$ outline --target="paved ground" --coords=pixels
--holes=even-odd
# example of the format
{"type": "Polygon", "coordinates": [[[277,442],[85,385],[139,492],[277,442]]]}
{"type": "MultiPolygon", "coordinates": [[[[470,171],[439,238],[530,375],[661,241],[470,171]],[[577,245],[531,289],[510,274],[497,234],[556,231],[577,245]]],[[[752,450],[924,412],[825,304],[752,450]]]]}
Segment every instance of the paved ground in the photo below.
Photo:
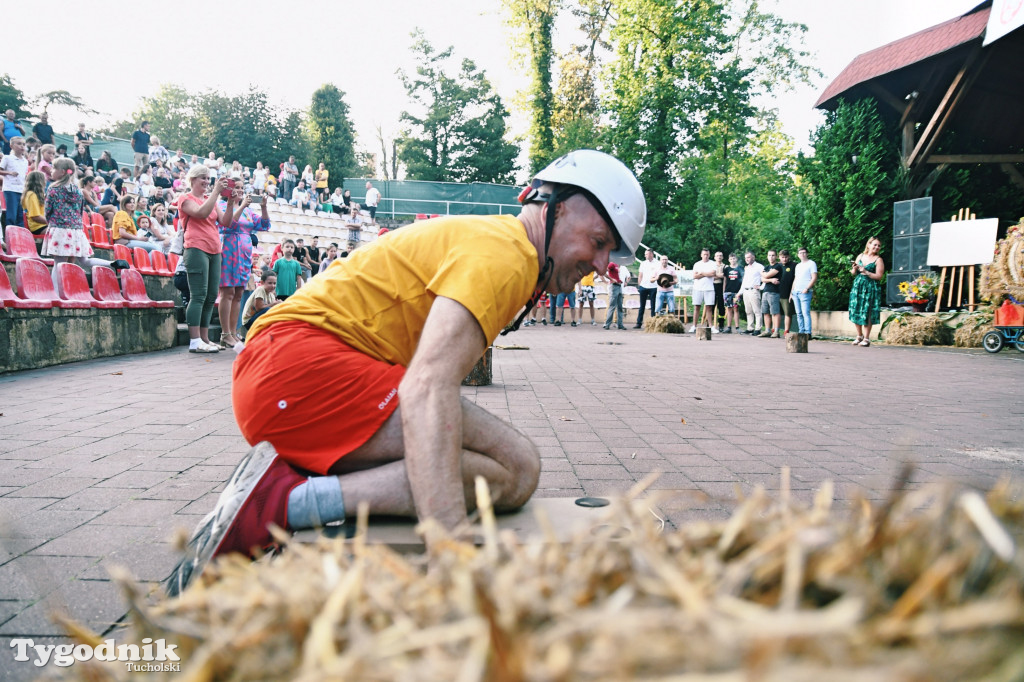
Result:
{"type": "MultiPolygon", "coordinates": [[[[710,344],[686,337],[600,329],[587,327],[531,327],[497,342],[529,346],[528,350],[494,350],[494,386],[463,389],[466,396],[515,424],[538,442],[544,459],[539,496],[605,495],[624,490],[651,471],[664,472],[653,487],[680,491],[670,510],[671,520],[724,515],[736,485],[778,487],[780,466],[791,466],[793,490],[806,497],[825,479],[835,480],[840,498],[880,497],[904,458],[918,463],[914,481],[950,477],[985,487],[1004,474],[1024,475],[1024,354],[1011,350],[994,356],[980,351],[931,350],[814,342],[808,355],[786,354],[782,341],[718,334],[710,344]]],[[[142,581],[157,582],[168,573],[175,559],[169,539],[175,528],[191,528],[214,504],[217,492],[246,448],[233,421],[229,395],[232,354],[190,355],[181,348],[0,376],[0,677],[27,678],[38,672],[28,663],[14,663],[10,639],[29,635],[38,643],[55,642],[61,631],[47,616],[56,606],[102,633],[126,611],[105,567],[124,564],[142,581]]]]}

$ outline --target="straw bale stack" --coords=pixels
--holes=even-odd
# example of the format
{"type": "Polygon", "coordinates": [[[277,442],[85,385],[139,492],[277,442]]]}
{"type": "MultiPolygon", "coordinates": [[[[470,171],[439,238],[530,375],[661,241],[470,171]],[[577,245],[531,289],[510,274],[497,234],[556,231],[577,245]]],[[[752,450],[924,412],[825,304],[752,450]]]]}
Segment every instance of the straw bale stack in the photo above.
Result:
{"type": "MultiPolygon", "coordinates": [[[[175,680],[623,680],[627,679],[732,682],[1016,680],[1024,678],[1024,553],[1019,548],[1024,528],[1024,502],[1003,483],[986,495],[943,487],[896,493],[881,507],[862,501],[842,510],[832,510],[832,483],[825,484],[810,505],[789,499],[786,470],[777,502],[757,488],[726,521],[692,523],[667,531],[650,502],[630,497],[613,505],[609,521],[565,543],[520,544],[513,535],[499,535],[482,494],[482,547],[451,539],[435,544],[428,564],[366,543],[359,529],[355,540],[317,546],[292,545],[281,555],[251,563],[236,557],[223,561],[178,598],[151,605],[129,586],[133,607],[130,632],[116,634],[120,642],[148,636],[178,644],[183,665],[175,680]]],[[[98,664],[91,660],[61,671],[85,679],[130,679],[122,664],[98,664]]],[[[100,638],[71,625],[74,638],[95,643],[100,638]]]]}
{"type": "Polygon", "coordinates": [[[965,324],[956,329],[954,335],[954,346],[968,348],[978,348],[982,347],[982,340],[985,334],[994,329],[993,325],[976,325],[965,324]]]}
{"type": "Polygon", "coordinates": [[[686,333],[685,326],[681,320],[673,315],[660,315],[648,318],[644,323],[643,327],[643,331],[647,333],[658,333],[681,334],[686,333]]]}
{"type": "Polygon", "coordinates": [[[885,333],[885,339],[886,343],[897,345],[951,345],[953,331],[936,315],[907,315],[900,319],[894,319],[888,326],[885,333]]]}

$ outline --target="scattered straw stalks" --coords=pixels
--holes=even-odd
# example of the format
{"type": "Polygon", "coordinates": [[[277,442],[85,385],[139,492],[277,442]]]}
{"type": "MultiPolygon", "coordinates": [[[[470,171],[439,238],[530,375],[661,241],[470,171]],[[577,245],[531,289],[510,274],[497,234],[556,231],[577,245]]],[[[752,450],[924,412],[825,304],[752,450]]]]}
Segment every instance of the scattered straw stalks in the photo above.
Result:
{"type": "Polygon", "coordinates": [[[890,344],[897,345],[951,345],[953,332],[938,315],[905,315],[891,321],[887,326],[885,333],[885,341],[890,344]]]}
{"type": "Polygon", "coordinates": [[[681,319],[671,315],[661,315],[652,317],[644,321],[643,331],[647,333],[658,333],[681,334],[686,333],[685,326],[681,319]]]}
{"type": "MultiPolygon", "coordinates": [[[[832,484],[827,481],[809,505],[789,499],[786,470],[779,501],[757,488],[725,522],[694,522],[661,533],[648,502],[631,496],[612,505],[607,522],[564,543],[521,544],[513,534],[497,532],[489,505],[482,497],[482,547],[447,538],[434,543],[428,558],[409,558],[364,542],[365,517],[359,521],[355,540],[290,546],[281,556],[254,562],[228,556],[178,598],[147,605],[131,582],[123,580],[133,607],[130,631],[114,635],[121,643],[161,637],[179,646],[182,667],[175,680],[571,680],[663,679],[726,682],[1018,680],[1024,678],[1024,553],[1018,548],[1024,528],[1024,503],[1001,483],[986,496],[946,486],[896,493],[881,507],[862,500],[841,511],[832,509],[832,484]]],[[[142,673],[126,673],[123,664],[80,662],[62,672],[91,680],[146,679],[142,673]]],[[[82,641],[99,638],[73,625],[70,634],[82,641]]]]}

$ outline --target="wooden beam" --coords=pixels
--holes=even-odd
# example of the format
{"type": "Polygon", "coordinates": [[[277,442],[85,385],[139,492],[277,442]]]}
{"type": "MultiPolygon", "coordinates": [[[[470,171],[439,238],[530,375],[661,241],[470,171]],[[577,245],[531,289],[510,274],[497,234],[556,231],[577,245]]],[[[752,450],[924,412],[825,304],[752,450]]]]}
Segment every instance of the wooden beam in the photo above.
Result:
{"type": "Polygon", "coordinates": [[[872,81],[867,84],[868,89],[881,101],[889,105],[898,113],[902,115],[910,108],[911,102],[902,100],[885,89],[876,81],[872,81]]]}
{"type": "Polygon", "coordinates": [[[922,197],[929,191],[931,187],[938,179],[941,175],[949,166],[949,164],[940,164],[925,177],[922,181],[912,188],[910,198],[913,199],[922,197]]]}
{"type": "Polygon", "coordinates": [[[1011,181],[1015,184],[1022,190],[1024,190],[1024,175],[1014,166],[1008,163],[1000,164],[1000,168],[1010,177],[1011,181]]]}
{"type": "Polygon", "coordinates": [[[915,166],[919,164],[921,159],[930,155],[953,113],[992,51],[983,51],[979,45],[967,58],[964,64],[957,73],[948,87],[946,92],[921,135],[913,151],[906,161],[908,169],[913,170],[915,166]]]}
{"type": "Polygon", "coordinates": [[[935,154],[922,161],[925,164],[960,164],[993,163],[1005,164],[1024,163],[1024,154],[935,154]]]}

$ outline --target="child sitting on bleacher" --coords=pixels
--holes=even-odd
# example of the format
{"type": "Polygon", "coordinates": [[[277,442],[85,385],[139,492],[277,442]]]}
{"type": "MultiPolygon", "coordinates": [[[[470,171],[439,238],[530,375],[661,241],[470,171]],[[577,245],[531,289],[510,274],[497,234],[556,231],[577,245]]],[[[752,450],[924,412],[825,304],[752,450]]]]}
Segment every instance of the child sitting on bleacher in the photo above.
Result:
{"type": "Polygon", "coordinates": [[[21,198],[21,205],[23,209],[25,226],[35,235],[43,234],[47,226],[47,221],[44,214],[43,203],[46,193],[46,178],[41,171],[33,171],[26,175],[25,190],[21,198]]]}
{"type": "Polygon", "coordinates": [[[76,164],[73,160],[63,157],[55,160],[51,177],[52,182],[46,192],[44,211],[47,223],[42,251],[44,256],[66,261],[78,260],[80,265],[92,265],[88,261],[93,254],[93,250],[85,233],[82,218],[84,198],[75,181],[76,164]]]}
{"type": "Polygon", "coordinates": [[[261,274],[261,283],[247,300],[242,313],[242,325],[247,331],[255,321],[271,307],[278,302],[275,293],[278,278],[275,272],[268,270],[261,274]]]}

